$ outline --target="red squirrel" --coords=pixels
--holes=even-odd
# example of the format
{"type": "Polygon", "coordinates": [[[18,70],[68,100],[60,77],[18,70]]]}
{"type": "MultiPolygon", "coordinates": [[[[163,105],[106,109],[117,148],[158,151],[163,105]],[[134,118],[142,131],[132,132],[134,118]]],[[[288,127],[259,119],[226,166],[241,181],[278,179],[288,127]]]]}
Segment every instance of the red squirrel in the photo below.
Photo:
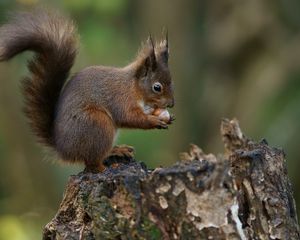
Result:
{"type": "Polygon", "coordinates": [[[83,162],[89,172],[104,171],[103,160],[112,155],[125,156],[131,156],[132,148],[124,146],[113,146],[118,128],[157,129],[167,129],[174,119],[165,109],[174,106],[173,84],[168,66],[169,53],[167,36],[163,41],[155,45],[150,37],[138,53],[136,59],[127,66],[120,68],[104,66],[90,66],[80,71],[68,79],[70,70],[73,65],[78,49],[78,36],[76,28],[71,20],[56,13],[41,10],[16,14],[12,20],[0,27],[0,61],[5,61],[24,51],[32,51],[36,54],[28,63],[29,75],[22,80],[22,89],[25,100],[25,113],[35,134],[40,142],[56,151],[63,160],[69,162],[83,162]]]}

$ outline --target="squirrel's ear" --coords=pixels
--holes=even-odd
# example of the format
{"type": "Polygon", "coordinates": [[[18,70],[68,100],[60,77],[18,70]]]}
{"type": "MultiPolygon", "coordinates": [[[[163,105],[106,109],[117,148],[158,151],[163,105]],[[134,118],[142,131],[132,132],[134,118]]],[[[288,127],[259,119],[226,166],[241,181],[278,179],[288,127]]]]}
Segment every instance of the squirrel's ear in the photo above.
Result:
{"type": "Polygon", "coordinates": [[[150,64],[150,66],[149,66],[153,72],[156,69],[157,65],[155,52],[155,48],[153,40],[151,34],[149,34],[149,36],[147,40],[147,43],[149,50],[147,58],[149,58],[150,64]]]}
{"type": "Polygon", "coordinates": [[[167,65],[168,63],[169,56],[168,35],[168,31],[166,31],[165,35],[165,39],[162,41],[161,42],[158,48],[157,53],[159,61],[160,61],[165,64],[167,65]]]}
{"type": "Polygon", "coordinates": [[[151,36],[150,34],[145,45],[142,51],[139,55],[139,65],[137,69],[136,75],[137,77],[141,77],[146,76],[149,72],[154,71],[155,71],[157,66],[157,62],[155,53],[155,49],[153,41],[151,36]]]}

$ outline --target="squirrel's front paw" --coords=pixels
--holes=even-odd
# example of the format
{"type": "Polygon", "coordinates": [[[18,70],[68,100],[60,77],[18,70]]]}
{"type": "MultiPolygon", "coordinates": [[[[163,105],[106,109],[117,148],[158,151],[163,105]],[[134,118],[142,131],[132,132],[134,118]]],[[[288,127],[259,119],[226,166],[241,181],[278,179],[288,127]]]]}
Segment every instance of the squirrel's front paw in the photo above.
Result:
{"type": "Polygon", "coordinates": [[[149,115],[148,118],[152,128],[163,129],[168,129],[168,123],[167,123],[164,121],[160,119],[156,116],[153,115],[149,115]]]}

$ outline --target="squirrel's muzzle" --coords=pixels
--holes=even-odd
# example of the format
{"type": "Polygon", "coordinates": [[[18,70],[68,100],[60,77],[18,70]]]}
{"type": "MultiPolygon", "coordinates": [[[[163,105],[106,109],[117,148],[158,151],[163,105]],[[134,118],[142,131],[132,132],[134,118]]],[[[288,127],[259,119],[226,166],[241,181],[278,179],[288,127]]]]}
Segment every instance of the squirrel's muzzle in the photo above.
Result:
{"type": "Polygon", "coordinates": [[[175,100],[173,99],[171,99],[167,106],[169,108],[173,108],[175,104],[175,100]]]}

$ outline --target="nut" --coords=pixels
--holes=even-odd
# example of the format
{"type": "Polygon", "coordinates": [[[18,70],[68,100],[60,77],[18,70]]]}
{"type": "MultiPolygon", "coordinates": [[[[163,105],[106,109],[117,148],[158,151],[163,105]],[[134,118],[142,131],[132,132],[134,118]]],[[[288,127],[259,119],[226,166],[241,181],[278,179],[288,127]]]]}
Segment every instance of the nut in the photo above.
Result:
{"type": "Polygon", "coordinates": [[[170,120],[170,116],[169,112],[165,109],[162,109],[158,108],[154,110],[153,115],[158,116],[160,120],[162,120],[166,122],[168,122],[170,120]]]}

